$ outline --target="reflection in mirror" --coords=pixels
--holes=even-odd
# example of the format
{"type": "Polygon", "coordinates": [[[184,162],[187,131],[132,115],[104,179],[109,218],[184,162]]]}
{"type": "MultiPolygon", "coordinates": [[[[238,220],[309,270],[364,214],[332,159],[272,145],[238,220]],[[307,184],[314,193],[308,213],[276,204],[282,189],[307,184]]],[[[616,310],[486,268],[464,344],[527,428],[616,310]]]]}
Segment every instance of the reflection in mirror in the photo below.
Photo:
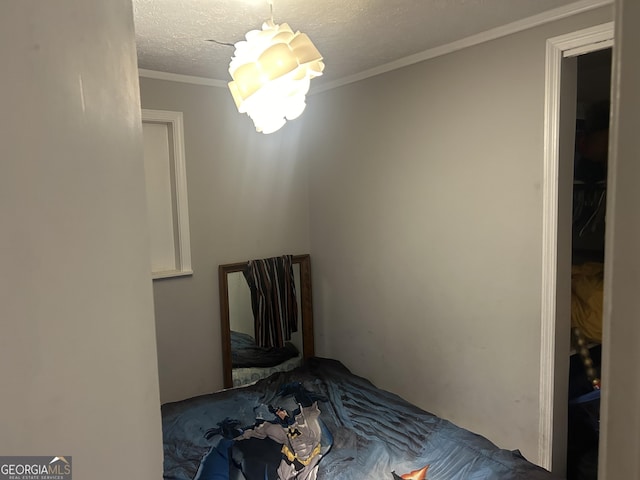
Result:
{"type": "MultiPolygon", "coordinates": [[[[234,336],[247,338],[250,337],[255,341],[255,335],[254,318],[251,306],[251,293],[243,272],[233,272],[227,275],[228,287],[229,311],[229,319],[232,338],[231,346],[232,352],[232,360],[242,353],[234,350],[234,346],[237,347],[238,342],[234,342],[234,336]],[[234,335],[235,332],[241,335],[234,335]]],[[[302,329],[298,328],[297,332],[292,332],[290,341],[288,340],[299,354],[299,365],[302,361],[303,345],[302,329]]],[[[293,270],[296,293],[300,292],[300,264],[293,264],[293,270]]],[[[297,303],[297,318],[302,319],[301,305],[299,301],[297,303]]]]}
{"type": "Polygon", "coordinates": [[[304,359],[314,355],[311,292],[310,255],[292,256],[293,272],[296,295],[298,326],[297,331],[293,332],[282,348],[259,347],[256,343],[254,316],[251,306],[251,295],[249,286],[243,272],[247,266],[247,262],[219,266],[221,321],[224,379],[225,388],[254,382],[275,372],[290,370],[300,365],[304,359]]]}

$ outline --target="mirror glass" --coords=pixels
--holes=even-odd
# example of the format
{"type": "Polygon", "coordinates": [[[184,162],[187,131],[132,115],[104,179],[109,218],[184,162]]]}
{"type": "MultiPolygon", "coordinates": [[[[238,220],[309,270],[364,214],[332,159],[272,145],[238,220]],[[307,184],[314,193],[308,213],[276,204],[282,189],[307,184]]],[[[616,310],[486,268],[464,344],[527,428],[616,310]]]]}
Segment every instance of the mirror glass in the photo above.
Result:
{"type": "Polygon", "coordinates": [[[310,255],[293,256],[292,264],[295,286],[298,315],[298,328],[286,342],[284,348],[274,348],[258,347],[255,342],[254,317],[251,305],[251,293],[243,272],[248,262],[219,266],[221,321],[224,379],[225,388],[252,383],[275,372],[290,370],[302,364],[303,360],[314,355],[313,338],[313,327],[311,297],[310,255]]]}
{"type": "MultiPolygon", "coordinates": [[[[253,312],[251,306],[251,295],[249,287],[243,273],[241,272],[232,272],[227,275],[228,285],[229,315],[230,329],[233,335],[234,332],[251,337],[255,339],[254,322],[253,312]]],[[[300,354],[300,361],[304,352],[302,331],[299,320],[299,329],[291,334],[290,342],[300,354]]],[[[302,319],[301,304],[299,299],[300,285],[300,264],[294,264],[293,269],[296,292],[298,297],[297,307],[298,315],[298,319],[302,319]]],[[[234,352],[234,347],[238,347],[238,342],[232,342],[231,347],[232,353],[232,357],[240,352],[234,352]]]]}

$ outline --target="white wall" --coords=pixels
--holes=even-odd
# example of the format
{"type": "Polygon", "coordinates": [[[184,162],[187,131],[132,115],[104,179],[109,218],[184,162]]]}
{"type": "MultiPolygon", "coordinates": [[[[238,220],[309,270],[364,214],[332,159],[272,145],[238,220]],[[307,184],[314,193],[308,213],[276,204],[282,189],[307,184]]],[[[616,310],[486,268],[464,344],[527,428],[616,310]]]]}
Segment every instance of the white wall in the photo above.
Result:
{"type": "Polygon", "coordinates": [[[637,251],[640,240],[640,191],[638,187],[640,180],[640,139],[638,135],[638,113],[640,109],[640,59],[638,52],[640,33],[637,26],[640,21],[640,3],[634,0],[617,1],[616,5],[612,117],[609,170],[605,279],[605,300],[603,360],[603,398],[601,416],[602,428],[598,479],[610,480],[640,478],[640,368],[640,321],[640,304],[637,297],[640,287],[640,256],[637,251]]]}
{"type": "Polygon", "coordinates": [[[185,146],[193,276],[159,280],[154,281],[154,289],[161,398],[163,403],[213,391],[223,387],[217,271],[218,265],[285,254],[300,254],[309,252],[307,169],[302,159],[299,131],[301,123],[296,120],[272,135],[257,134],[248,116],[239,114],[227,89],[145,78],[140,78],[142,108],[180,111],[184,114],[185,146]]]}
{"type": "Polygon", "coordinates": [[[305,148],[310,160],[310,209],[317,354],[337,358],[357,373],[431,411],[490,438],[503,448],[520,449],[529,460],[537,461],[538,449],[541,287],[543,127],[545,43],[548,38],[611,20],[611,8],[604,8],[526,31],[310,97],[304,118],[304,136],[312,142],[305,148]]]}
{"type": "Polygon", "coordinates": [[[229,320],[231,330],[234,331],[247,334],[255,337],[254,319],[251,302],[251,294],[249,286],[244,276],[243,272],[233,272],[228,275],[229,320]]]}
{"type": "Polygon", "coordinates": [[[0,411],[0,452],[5,455],[69,455],[73,457],[74,478],[105,480],[115,477],[158,480],[162,473],[161,429],[148,238],[146,229],[141,127],[131,0],[68,0],[52,2],[29,0],[4,2],[0,6],[0,58],[2,70],[0,146],[2,162],[0,181],[0,254],[2,269],[0,280],[0,377],[2,381],[2,407],[0,411]]]}

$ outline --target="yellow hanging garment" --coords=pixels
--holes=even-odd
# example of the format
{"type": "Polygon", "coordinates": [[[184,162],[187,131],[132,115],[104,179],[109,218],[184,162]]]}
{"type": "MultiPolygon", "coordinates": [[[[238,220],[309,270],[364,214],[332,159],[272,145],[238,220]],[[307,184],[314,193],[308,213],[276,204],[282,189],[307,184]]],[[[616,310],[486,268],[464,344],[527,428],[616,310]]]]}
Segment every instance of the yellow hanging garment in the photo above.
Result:
{"type": "Polygon", "coordinates": [[[572,266],[572,292],[571,319],[572,327],[576,327],[580,329],[584,336],[591,342],[602,343],[603,292],[603,285],[604,265],[601,263],[594,263],[590,262],[580,265],[576,265],[572,266]]]}

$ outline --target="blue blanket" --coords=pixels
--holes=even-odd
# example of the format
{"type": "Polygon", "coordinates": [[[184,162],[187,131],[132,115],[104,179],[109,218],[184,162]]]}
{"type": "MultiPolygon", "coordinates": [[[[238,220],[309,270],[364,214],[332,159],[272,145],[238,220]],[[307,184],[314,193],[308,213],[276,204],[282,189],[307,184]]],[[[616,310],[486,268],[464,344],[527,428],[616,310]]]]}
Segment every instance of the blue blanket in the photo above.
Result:
{"type": "Polygon", "coordinates": [[[265,368],[275,366],[297,356],[299,352],[295,346],[291,342],[286,342],[283,348],[269,347],[259,347],[252,336],[238,332],[231,331],[231,342],[232,368],[250,368],[254,367],[265,368]]]}
{"type": "MultiPolygon", "coordinates": [[[[456,426],[407,402],[398,396],[377,388],[366,379],[351,374],[347,368],[335,360],[312,358],[302,367],[290,372],[278,373],[251,386],[219,392],[163,405],[164,478],[168,480],[193,480],[203,461],[229,451],[235,442],[221,434],[205,434],[226,419],[234,419],[237,425],[248,427],[272,418],[267,406],[276,404],[293,411],[297,406],[294,399],[278,397],[278,390],[284,383],[301,382],[307,390],[325,397],[326,401],[317,402],[321,411],[320,419],[331,437],[332,445],[319,462],[317,478],[323,480],[393,479],[428,466],[425,480],[472,480],[476,479],[517,480],[549,480],[556,477],[527,461],[517,452],[500,449],[483,437],[456,426]]],[[[218,463],[223,472],[209,473],[209,478],[244,479],[240,466],[227,457],[218,463]]]]}

